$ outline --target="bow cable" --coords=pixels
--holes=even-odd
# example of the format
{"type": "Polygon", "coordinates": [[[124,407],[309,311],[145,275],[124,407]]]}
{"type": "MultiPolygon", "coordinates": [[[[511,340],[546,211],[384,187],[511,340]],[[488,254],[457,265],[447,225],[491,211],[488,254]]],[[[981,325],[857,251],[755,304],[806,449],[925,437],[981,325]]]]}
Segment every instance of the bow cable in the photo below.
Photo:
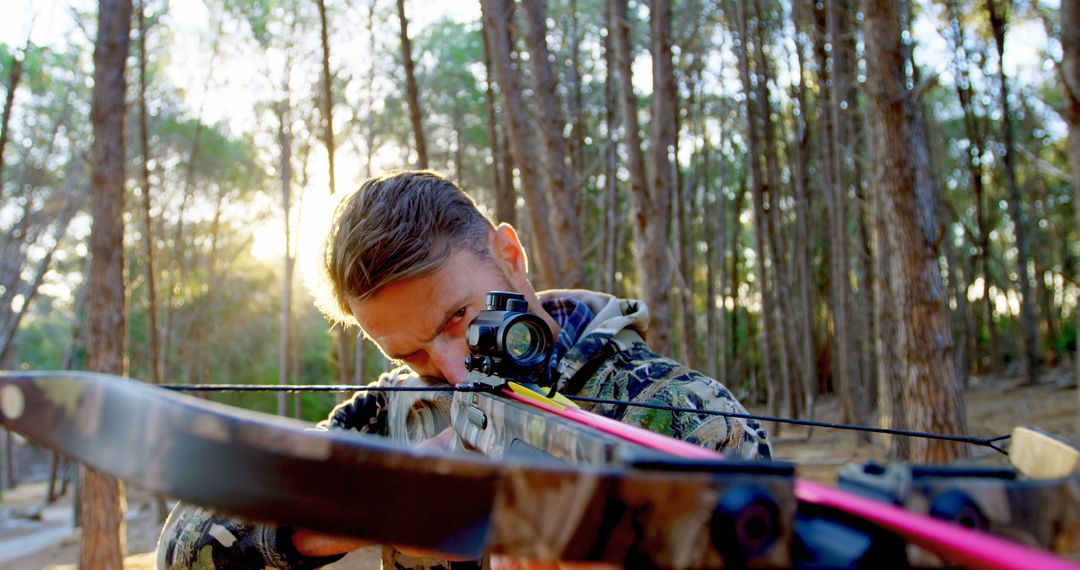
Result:
{"type": "MultiPolygon", "coordinates": [[[[563,395],[570,400],[596,404],[639,407],[679,413],[691,413],[814,427],[885,434],[965,443],[991,448],[1008,456],[1008,451],[997,444],[1008,439],[1010,435],[983,437],[952,435],[918,431],[777,417],[725,411],[701,409],[580,396],[563,395]]],[[[159,387],[182,392],[350,392],[362,391],[387,393],[392,392],[478,392],[491,391],[486,387],[471,385],[445,386],[378,386],[356,385],[271,385],[246,384],[242,385],[216,384],[194,385],[164,384],[159,387]]]]}

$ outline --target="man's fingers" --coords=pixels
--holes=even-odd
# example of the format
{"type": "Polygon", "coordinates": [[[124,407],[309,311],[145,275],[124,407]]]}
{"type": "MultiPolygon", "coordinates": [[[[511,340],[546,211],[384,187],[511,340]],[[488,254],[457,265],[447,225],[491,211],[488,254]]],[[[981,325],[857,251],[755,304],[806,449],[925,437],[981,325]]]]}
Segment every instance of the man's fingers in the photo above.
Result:
{"type": "Polygon", "coordinates": [[[293,531],[292,539],[295,547],[300,554],[307,556],[329,556],[343,554],[372,545],[372,542],[361,540],[318,533],[304,529],[297,529],[293,531]]]}

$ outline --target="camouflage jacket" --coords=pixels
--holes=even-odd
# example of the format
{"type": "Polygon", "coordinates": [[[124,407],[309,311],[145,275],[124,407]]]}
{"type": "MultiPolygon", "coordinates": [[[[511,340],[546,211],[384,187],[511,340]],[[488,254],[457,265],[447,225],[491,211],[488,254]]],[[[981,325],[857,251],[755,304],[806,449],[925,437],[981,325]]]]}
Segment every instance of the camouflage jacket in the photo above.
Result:
{"type": "MultiPolygon", "coordinates": [[[[587,304],[595,316],[556,366],[556,377],[561,393],[690,408],[747,413],[725,385],[650,350],[645,341],[649,317],[647,307],[639,301],[618,299],[606,294],[577,290],[541,292],[541,299],[571,296],[587,304]]],[[[166,522],[158,547],[158,568],[316,568],[340,557],[314,558],[301,556],[292,545],[290,529],[251,523],[180,503],[166,522]]],[[[385,436],[412,444],[437,434],[449,425],[449,394],[392,393],[359,392],[336,407],[318,429],[344,429],[385,436]]],[[[771,459],[771,448],[764,428],[756,421],[625,406],[585,405],[586,410],[722,452],[731,457],[749,459],[771,459]]],[[[383,553],[383,568],[425,568],[476,567],[478,563],[457,563],[408,557],[387,546],[383,553]]],[[[430,384],[430,380],[420,378],[404,367],[383,375],[376,383],[391,386],[430,384]]]]}

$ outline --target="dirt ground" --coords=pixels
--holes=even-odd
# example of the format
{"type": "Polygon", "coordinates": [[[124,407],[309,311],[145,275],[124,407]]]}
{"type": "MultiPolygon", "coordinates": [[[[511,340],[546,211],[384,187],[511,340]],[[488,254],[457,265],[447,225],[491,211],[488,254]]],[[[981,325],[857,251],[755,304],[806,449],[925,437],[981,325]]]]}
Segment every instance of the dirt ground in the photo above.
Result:
{"type": "MultiPolygon", "coordinates": [[[[1033,387],[1023,386],[1019,378],[999,376],[973,378],[966,395],[969,432],[977,436],[1005,435],[1018,425],[1033,427],[1059,435],[1073,442],[1080,442],[1080,411],[1076,384],[1069,385],[1071,368],[1047,371],[1042,383],[1033,387]]],[[[75,570],[78,557],[80,536],[78,530],[72,528],[71,492],[45,507],[46,483],[25,483],[4,492],[0,505],[0,568],[75,570]]],[[[806,427],[784,426],[779,433],[773,425],[775,457],[797,463],[799,475],[825,482],[835,482],[837,470],[848,462],[886,461],[887,444],[877,437],[871,444],[858,444],[855,433],[814,428],[808,440],[806,427]]],[[[133,553],[126,559],[125,568],[135,570],[154,569],[154,549],[160,526],[152,497],[136,489],[128,488],[127,551],[133,553]]],[[[378,568],[380,559],[376,548],[356,552],[330,567],[336,570],[354,570],[378,568]]],[[[824,398],[817,404],[816,419],[839,422],[839,403],[833,398],[824,398]]],[[[972,448],[972,460],[981,463],[1007,465],[1006,457],[988,448],[972,448]]]]}

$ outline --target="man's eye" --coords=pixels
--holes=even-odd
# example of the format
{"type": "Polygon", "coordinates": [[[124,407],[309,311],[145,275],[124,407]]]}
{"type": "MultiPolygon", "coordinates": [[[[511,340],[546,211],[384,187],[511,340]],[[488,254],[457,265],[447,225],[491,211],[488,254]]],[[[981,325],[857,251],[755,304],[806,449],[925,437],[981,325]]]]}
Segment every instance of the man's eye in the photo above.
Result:
{"type": "Polygon", "coordinates": [[[453,316],[450,320],[452,322],[456,322],[460,320],[465,316],[467,309],[466,307],[461,307],[453,316]]]}

